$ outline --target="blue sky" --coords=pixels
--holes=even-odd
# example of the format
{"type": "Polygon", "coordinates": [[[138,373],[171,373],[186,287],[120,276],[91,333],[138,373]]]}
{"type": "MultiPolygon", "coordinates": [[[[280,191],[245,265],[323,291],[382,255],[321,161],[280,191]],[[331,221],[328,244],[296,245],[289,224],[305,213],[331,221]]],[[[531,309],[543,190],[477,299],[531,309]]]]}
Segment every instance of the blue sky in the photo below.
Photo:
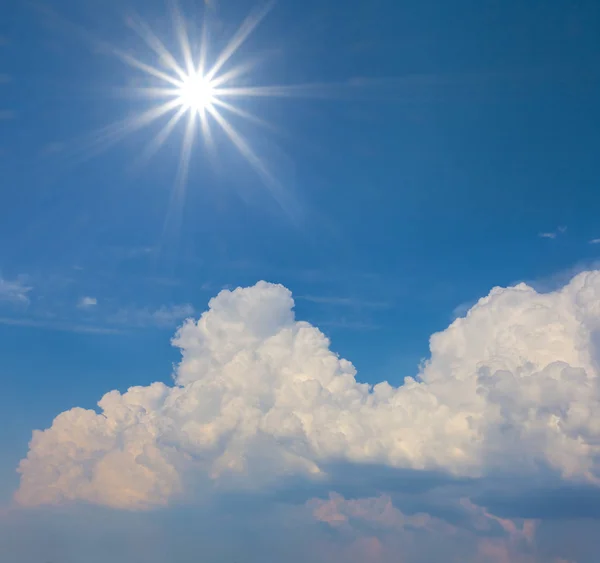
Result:
{"type": "MultiPolygon", "coordinates": [[[[149,105],[147,101],[119,95],[117,89],[135,85],[143,74],[97,48],[97,39],[156,65],[156,56],[123,22],[128,13],[136,10],[175,54],[178,46],[164,2],[154,0],[98,3],[58,0],[37,5],[9,0],[0,24],[0,374],[4,385],[0,400],[0,500],[9,504],[20,480],[14,469],[27,454],[32,430],[49,428],[55,416],[76,406],[93,409],[104,393],[159,381],[169,384],[180,353],[169,341],[185,317],[199,317],[220,290],[252,286],[260,280],[281,284],[294,294],[296,318],[310,322],[331,338],[331,349],[357,366],[359,380],[373,385],[386,379],[395,387],[419,372],[419,362],[430,355],[429,336],[444,329],[496,286],[508,287],[522,281],[545,293],[564,286],[576,273],[594,270],[600,258],[597,157],[600,144],[600,5],[590,0],[533,2],[307,0],[278,2],[235,55],[235,63],[258,59],[248,78],[254,84],[328,84],[303,97],[241,99],[239,106],[274,125],[276,131],[231,117],[283,189],[283,206],[218,127],[213,154],[197,141],[181,206],[172,203],[184,127],[180,123],[166,144],[142,166],[134,166],[159,123],[123,137],[117,144],[95,154],[90,147],[99,129],[149,105]]],[[[245,0],[214,0],[208,4],[181,2],[190,29],[206,18],[215,51],[224,45],[256,4],[245,0]]],[[[592,561],[581,556],[563,555],[561,561],[592,561]]]]}

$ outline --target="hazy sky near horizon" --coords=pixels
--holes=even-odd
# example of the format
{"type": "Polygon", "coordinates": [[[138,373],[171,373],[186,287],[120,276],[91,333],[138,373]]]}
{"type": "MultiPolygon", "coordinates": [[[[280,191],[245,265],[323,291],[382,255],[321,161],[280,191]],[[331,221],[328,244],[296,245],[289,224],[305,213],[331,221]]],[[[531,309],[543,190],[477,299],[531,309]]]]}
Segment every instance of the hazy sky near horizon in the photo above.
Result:
{"type": "Polygon", "coordinates": [[[600,552],[600,242],[598,168],[600,141],[600,4],[591,0],[514,1],[282,0],[269,5],[251,0],[180,0],[180,20],[163,0],[47,0],[37,3],[6,0],[0,11],[0,461],[0,559],[19,563],[95,561],[304,561],[595,563],[600,552]],[[204,28],[207,70],[217,63],[211,88],[186,66],[185,29],[194,66],[199,63],[204,28]]]}

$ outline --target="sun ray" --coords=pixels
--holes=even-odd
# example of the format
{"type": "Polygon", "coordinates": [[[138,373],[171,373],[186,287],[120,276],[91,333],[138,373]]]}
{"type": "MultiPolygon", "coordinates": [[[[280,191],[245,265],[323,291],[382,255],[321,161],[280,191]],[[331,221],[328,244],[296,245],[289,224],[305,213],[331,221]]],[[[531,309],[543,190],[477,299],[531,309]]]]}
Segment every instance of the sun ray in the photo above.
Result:
{"type": "Polygon", "coordinates": [[[171,84],[177,87],[181,86],[181,81],[158,69],[140,61],[131,55],[117,49],[112,49],[113,53],[120,59],[127,64],[144,72],[171,84]]]}
{"type": "Polygon", "coordinates": [[[122,87],[118,88],[113,88],[114,93],[126,98],[133,98],[157,99],[172,98],[178,95],[179,88],[151,87],[122,87]]]}
{"type": "Polygon", "coordinates": [[[242,99],[267,98],[317,97],[327,89],[321,84],[287,85],[253,85],[249,79],[252,69],[258,61],[255,56],[252,60],[237,62],[234,58],[273,6],[275,2],[269,1],[245,19],[222,50],[209,58],[209,40],[207,17],[203,17],[198,44],[190,34],[179,5],[179,0],[167,0],[170,7],[174,32],[179,46],[176,54],[167,48],[168,43],[164,41],[135,13],[126,22],[159,61],[147,63],[136,55],[105,45],[101,46],[132,68],[146,75],[148,82],[122,90],[126,95],[149,100],[154,106],[139,114],[116,123],[99,133],[99,143],[111,144],[128,133],[137,130],[168,114],[166,121],[143,149],[140,162],[145,163],[163,146],[180,125],[184,131],[178,162],[176,178],[169,214],[177,215],[188,179],[195,135],[199,132],[208,155],[212,160],[221,138],[232,143],[283,208],[292,215],[297,215],[296,206],[290,204],[292,197],[253,148],[251,139],[242,135],[236,125],[237,118],[281,134],[279,128],[262,119],[246,106],[240,103],[242,99]],[[186,124],[182,124],[187,114],[186,124]]]}
{"type": "Polygon", "coordinates": [[[315,95],[324,94],[323,85],[314,85],[309,84],[305,85],[285,85],[263,86],[229,87],[219,88],[218,93],[220,97],[314,97],[315,95]]]}
{"type": "Polygon", "coordinates": [[[207,147],[212,151],[214,148],[214,143],[212,135],[212,132],[206,111],[199,112],[199,116],[203,138],[205,141],[207,147]]]}
{"type": "Polygon", "coordinates": [[[272,187],[278,184],[268,170],[260,158],[255,153],[247,142],[227,120],[213,107],[209,107],[208,110],[242,155],[264,180],[272,187]]]}
{"type": "MultiPolygon", "coordinates": [[[[296,205],[291,205],[293,197],[252,148],[251,138],[244,138],[234,125],[237,117],[280,133],[279,129],[260,118],[239,103],[243,99],[251,103],[251,98],[331,98],[351,84],[258,85],[251,82],[250,71],[256,62],[236,62],[234,58],[274,5],[274,0],[269,1],[245,19],[222,50],[213,56],[210,52],[208,14],[205,6],[200,31],[198,50],[196,50],[196,38],[188,33],[191,26],[187,26],[179,6],[179,0],[165,0],[170,4],[173,28],[179,48],[173,51],[168,48],[169,42],[163,41],[136,12],[125,21],[132,31],[138,36],[156,59],[148,62],[136,53],[132,54],[94,36],[87,31],[62,19],[49,9],[49,14],[63,26],[75,32],[98,52],[113,56],[143,76],[145,80],[128,88],[115,89],[116,93],[151,101],[152,107],[95,132],[96,153],[104,150],[123,138],[126,134],[137,131],[166,116],[165,122],[144,147],[141,157],[144,163],[159,150],[179,126],[184,131],[174,190],[175,202],[185,192],[184,185],[187,181],[194,143],[194,136],[198,128],[209,156],[213,158],[222,138],[232,143],[266,185],[283,208],[292,215],[297,215],[296,205]],[[182,120],[187,114],[187,123],[183,127],[182,120]]],[[[86,152],[86,143],[78,143],[76,153],[86,152]]]]}
{"type": "Polygon", "coordinates": [[[167,140],[171,134],[186,112],[186,108],[182,106],[178,110],[169,120],[146,147],[138,161],[138,165],[146,164],[163,145],[167,140]]]}
{"type": "Polygon", "coordinates": [[[218,88],[222,85],[226,84],[246,74],[256,65],[256,61],[251,61],[237,66],[227,72],[214,77],[211,82],[214,88],[218,88]]]}
{"type": "Polygon", "coordinates": [[[213,106],[218,106],[223,108],[230,112],[243,118],[251,122],[261,126],[268,129],[276,130],[275,126],[268,122],[234,105],[219,99],[217,96],[213,101],[213,106]]]}
{"type": "Polygon", "coordinates": [[[182,145],[182,151],[179,164],[177,184],[179,190],[183,190],[187,181],[194,139],[196,123],[196,115],[193,113],[189,113],[187,124],[182,145]]]}
{"type": "Polygon", "coordinates": [[[285,191],[281,183],[276,179],[240,133],[215,109],[211,107],[208,110],[241,154],[260,177],[269,190],[271,195],[284,211],[295,221],[297,213],[297,209],[293,209],[290,205],[289,200],[286,196],[285,191]]]}
{"type": "Polygon", "coordinates": [[[165,114],[174,109],[180,105],[177,100],[172,100],[152,108],[136,116],[118,122],[114,127],[117,127],[121,129],[126,133],[134,132],[139,129],[148,125],[165,114]]]}
{"type": "Polygon", "coordinates": [[[206,19],[203,19],[200,40],[200,47],[199,51],[198,64],[196,70],[197,74],[203,76],[205,75],[206,60],[208,55],[208,31],[206,19]]]}
{"type": "Polygon", "coordinates": [[[185,21],[182,15],[179,7],[178,0],[171,0],[170,4],[176,35],[179,42],[184,60],[186,72],[188,76],[194,73],[195,66],[194,64],[189,37],[187,31],[185,21]]]}
{"type": "Polygon", "coordinates": [[[170,201],[165,219],[163,230],[163,239],[167,239],[169,235],[178,235],[182,218],[185,190],[187,185],[189,170],[196,126],[196,114],[188,111],[188,119],[185,130],[174,189],[171,193],[170,201]]]}
{"type": "Polygon", "coordinates": [[[160,105],[153,107],[142,113],[116,122],[101,129],[94,134],[92,146],[90,150],[90,154],[97,154],[107,149],[121,140],[127,135],[145,127],[180,105],[176,100],[171,100],[160,105]]]}
{"type": "Polygon", "coordinates": [[[273,7],[274,1],[266,3],[262,9],[247,17],[228,44],[218,57],[216,61],[206,75],[208,80],[212,80],[227,61],[231,58],[273,7]]]}
{"type": "Polygon", "coordinates": [[[180,66],[172,54],[164,45],[145,22],[136,16],[130,16],[127,20],[128,25],[132,28],[159,57],[168,67],[178,75],[181,80],[185,79],[186,75],[185,71],[180,66]]]}

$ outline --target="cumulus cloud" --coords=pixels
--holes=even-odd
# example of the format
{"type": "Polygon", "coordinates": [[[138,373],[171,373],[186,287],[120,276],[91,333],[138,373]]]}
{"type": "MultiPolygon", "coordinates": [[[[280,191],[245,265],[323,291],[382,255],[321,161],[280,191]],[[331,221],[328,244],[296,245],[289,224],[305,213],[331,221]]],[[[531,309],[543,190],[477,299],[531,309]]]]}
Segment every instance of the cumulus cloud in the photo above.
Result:
{"type": "Polygon", "coordinates": [[[20,279],[12,280],[6,280],[0,276],[0,301],[6,301],[16,303],[29,303],[28,293],[33,289],[27,285],[20,279]]]}
{"type": "Polygon", "coordinates": [[[294,317],[292,296],[286,288],[264,282],[248,288],[220,292],[199,320],[186,320],[172,341],[183,353],[171,386],[160,383],[107,393],[98,404],[101,413],[76,407],[59,415],[48,430],[34,432],[27,458],[20,463],[21,483],[15,499],[23,505],[53,504],[78,500],[120,508],[141,509],[164,504],[186,492],[261,487],[291,476],[317,481],[326,479],[330,463],[375,464],[399,469],[440,471],[453,476],[476,478],[491,475],[537,475],[549,472],[569,481],[598,485],[600,478],[600,400],[597,347],[600,324],[600,271],[581,272],[560,290],[542,294],[524,284],[506,288],[496,288],[443,331],[430,337],[431,356],[418,375],[397,388],[383,382],[373,386],[358,382],[354,366],[331,351],[328,339],[315,327],[294,317]]]}

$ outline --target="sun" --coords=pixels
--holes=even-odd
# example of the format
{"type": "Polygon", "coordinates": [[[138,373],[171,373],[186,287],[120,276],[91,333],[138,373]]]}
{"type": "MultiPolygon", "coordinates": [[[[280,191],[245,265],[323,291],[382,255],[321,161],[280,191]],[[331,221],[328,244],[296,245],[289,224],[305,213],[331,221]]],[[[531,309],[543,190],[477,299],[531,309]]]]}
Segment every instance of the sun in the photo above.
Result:
{"type": "Polygon", "coordinates": [[[103,129],[98,134],[98,143],[107,146],[121,139],[124,135],[143,128],[161,119],[167,120],[155,136],[151,138],[143,154],[144,160],[151,156],[165,143],[181,121],[185,122],[178,174],[180,184],[185,182],[194,143],[199,134],[206,144],[212,147],[215,127],[220,128],[247,161],[272,189],[277,183],[250,145],[229,120],[232,115],[265,126],[265,122],[235,104],[234,100],[245,97],[288,96],[287,87],[259,86],[248,85],[252,64],[231,65],[231,60],[273,6],[271,2],[249,15],[217,56],[210,58],[206,20],[198,42],[191,41],[185,21],[176,0],[171,3],[174,28],[180,49],[180,56],[169,51],[163,42],[139,16],[131,15],[126,23],[144,42],[157,59],[153,62],[145,62],[136,56],[107,44],[101,46],[136,71],[141,71],[142,85],[125,88],[125,94],[152,101],[149,108],[103,129]],[[240,78],[244,80],[244,86],[239,85],[240,78]]]}
{"type": "Polygon", "coordinates": [[[208,110],[212,110],[216,100],[215,97],[216,93],[215,88],[210,80],[198,72],[194,72],[181,81],[181,85],[177,91],[177,99],[181,106],[188,110],[202,114],[208,110]]]}
{"type": "Polygon", "coordinates": [[[260,178],[263,184],[282,207],[291,214],[296,214],[291,197],[234,124],[232,118],[241,119],[272,130],[276,128],[238,105],[235,101],[256,97],[304,97],[315,93],[314,85],[253,85],[251,76],[256,60],[232,64],[240,49],[273,6],[273,2],[269,2],[251,13],[242,23],[222,50],[215,54],[209,53],[208,36],[209,24],[205,18],[199,37],[189,38],[188,26],[179,9],[177,0],[171,0],[172,16],[176,38],[179,44],[179,54],[171,52],[143,19],[134,14],[125,21],[152,52],[152,60],[147,61],[106,43],[97,44],[98,48],[115,56],[138,73],[137,84],[120,90],[128,96],[149,101],[148,107],[95,133],[93,152],[107,148],[128,134],[160,121],[164,121],[156,133],[150,138],[137,163],[143,165],[157,152],[178,129],[183,133],[174,193],[184,192],[195,143],[199,137],[208,149],[210,158],[216,157],[215,129],[220,129],[260,178]]]}

